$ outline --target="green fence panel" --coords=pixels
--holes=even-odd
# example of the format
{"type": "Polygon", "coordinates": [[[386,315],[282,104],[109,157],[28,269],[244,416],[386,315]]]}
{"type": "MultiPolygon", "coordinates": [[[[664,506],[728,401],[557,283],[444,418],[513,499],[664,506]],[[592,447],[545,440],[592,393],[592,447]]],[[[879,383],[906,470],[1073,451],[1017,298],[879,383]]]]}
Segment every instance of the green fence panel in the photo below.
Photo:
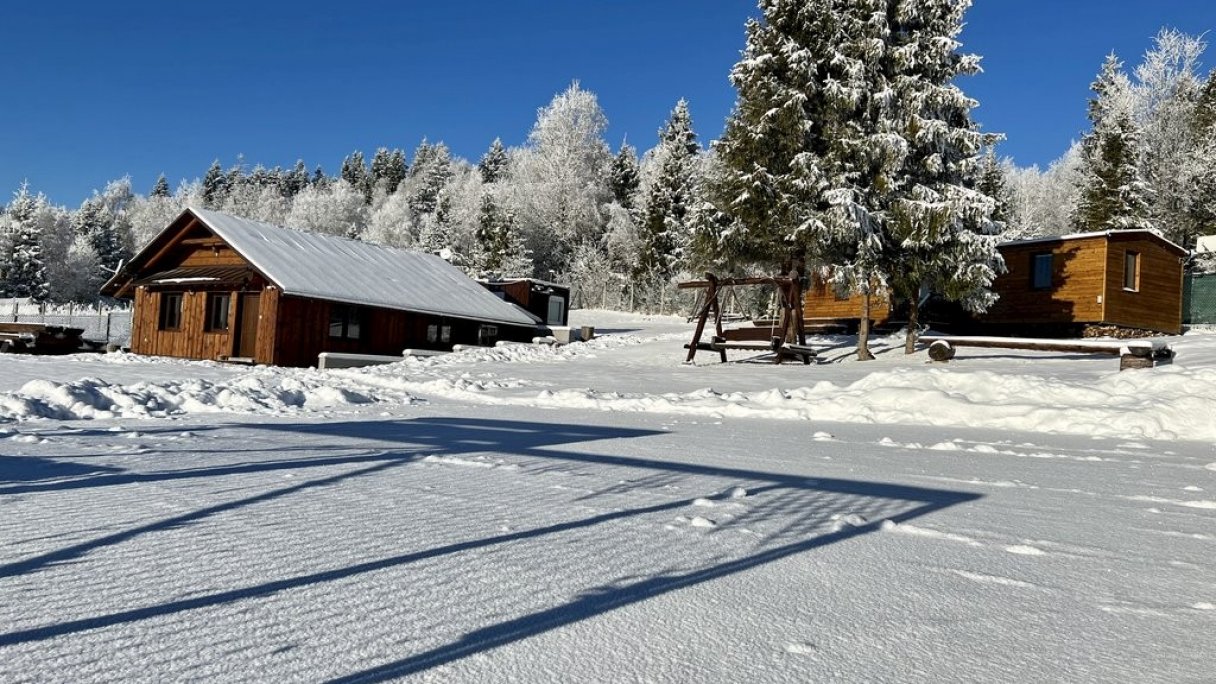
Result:
{"type": "Polygon", "coordinates": [[[1183,305],[1183,324],[1216,324],[1216,274],[1187,274],[1184,278],[1183,305]]]}

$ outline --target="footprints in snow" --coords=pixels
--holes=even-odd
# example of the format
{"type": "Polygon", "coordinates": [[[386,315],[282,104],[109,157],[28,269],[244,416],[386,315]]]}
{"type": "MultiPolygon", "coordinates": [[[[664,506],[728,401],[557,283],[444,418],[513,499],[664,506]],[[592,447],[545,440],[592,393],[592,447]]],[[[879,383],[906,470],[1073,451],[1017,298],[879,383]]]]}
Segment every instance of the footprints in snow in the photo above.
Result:
{"type": "MultiPolygon", "coordinates": [[[[748,507],[739,502],[747,497],[748,493],[745,488],[736,486],[711,498],[695,498],[690,505],[695,508],[701,509],[704,515],[679,515],[674,519],[677,525],[686,525],[693,528],[704,529],[712,529],[718,527],[720,522],[725,523],[736,518],[743,513],[747,512],[748,507]],[[713,515],[712,511],[716,511],[715,518],[707,517],[713,515]]],[[[666,525],[667,529],[675,529],[676,525],[666,525]]]]}

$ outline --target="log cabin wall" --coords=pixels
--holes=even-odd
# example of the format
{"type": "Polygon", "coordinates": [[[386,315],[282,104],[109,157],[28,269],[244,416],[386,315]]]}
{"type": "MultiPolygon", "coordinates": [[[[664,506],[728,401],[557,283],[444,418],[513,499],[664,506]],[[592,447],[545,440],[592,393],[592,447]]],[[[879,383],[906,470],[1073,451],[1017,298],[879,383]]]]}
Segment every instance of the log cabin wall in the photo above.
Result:
{"type": "MultiPolygon", "coordinates": [[[[277,295],[272,363],[283,366],[306,367],[317,365],[320,352],[333,352],[399,356],[407,348],[421,349],[450,350],[454,344],[474,345],[483,342],[480,332],[483,324],[477,321],[372,307],[357,307],[362,313],[360,339],[346,339],[330,336],[331,312],[344,304],[287,295],[277,295]],[[428,328],[436,325],[437,339],[429,340],[428,328]],[[447,339],[442,339],[442,329],[448,327],[447,339]]],[[[529,341],[535,331],[520,327],[489,324],[498,330],[497,340],[529,341]]]]}
{"type": "Polygon", "coordinates": [[[1122,235],[1111,234],[1106,257],[1106,308],[1104,322],[1122,326],[1176,334],[1181,333],[1182,329],[1183,254],[1141,234],[1122,235]],[[1138,283],[1135,289],[1124,289],[1125,257],[1130,252],[1138,255],[1138,283]]]}
{"type": "MultiPolygon", "coordinates": [[[[838,296],[833,285],[815,276],[803,297],[803,310],[805,319],[831,319],[860,320],[863,307],[863,299],[862,295],[838,296]]],[[[871,299],[871,319],[877,323],[886,322],[891,316],[891,304],[890,297],[873,295],[871,299]]]]}
{"type": "Polygon", "coordinates": [[[984,324],[998,325],[1019,324],[1057,324],[1095,323],[1103,321],[1103,297],[1105,289],[1107,254],[1105,237],[1100,236],[1064,241],[1049,241],[1000,246],[1000,251],[1005,260],[1007,272],[997,277],[991,288],[1000,298],[981,319],[984,324]],[[1049,287],[1035,289],[1033,279],[1034,257],[1041,254],[1052,254],[1051,283],[1049,287]]]}
{"type": "Polygon", "coordinates": [[[167,356],[205,360],[217,360],[234,355],[233,344],[237,323],[235,306],[229,306],[228,329],[220,331],[207,331],[205,327],[207,294],[219,292],[228,294],[234,303],[239,295],[237,291],[151,289],[142,285],[136,291],[131,344],[132,351],[139,354],[167,356]],[[160,329],[161,298],[167,294],[182,294],[180,326],[176,329],[160,329]]]}

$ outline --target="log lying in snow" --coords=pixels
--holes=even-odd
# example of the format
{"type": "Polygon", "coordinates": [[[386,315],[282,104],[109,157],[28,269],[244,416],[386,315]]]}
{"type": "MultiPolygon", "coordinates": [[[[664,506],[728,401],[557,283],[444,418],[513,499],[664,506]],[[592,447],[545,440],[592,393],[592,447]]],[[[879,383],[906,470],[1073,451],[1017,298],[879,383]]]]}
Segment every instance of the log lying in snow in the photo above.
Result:
{"type": "Polygon", "coordinates": [[[1089,353],[1114,355],[1121,358],[1120,371],[1132,368],[1148,368],[1172,362],[1174,355],[1172,348],[1163,340],[1057,340],[1029,338],[936,336],[921,336],[920,341],[929,343],[929,356],[933,361],[944,362],[954,358],[956,347],[965,346],[985,348],[997,348],[1070,353],[1089,353]]]}

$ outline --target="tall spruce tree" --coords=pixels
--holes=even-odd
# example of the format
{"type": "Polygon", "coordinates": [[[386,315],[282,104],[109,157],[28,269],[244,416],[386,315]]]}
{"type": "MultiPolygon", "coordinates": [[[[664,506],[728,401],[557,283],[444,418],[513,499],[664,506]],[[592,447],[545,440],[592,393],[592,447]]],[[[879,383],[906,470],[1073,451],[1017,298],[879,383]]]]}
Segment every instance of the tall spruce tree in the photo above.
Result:
{"type": "MultiPolygon", "coordinates": [[[[876,146],[880,153],[902,152],[902,162],[894,177],[896,184],[878,198],[884,242],[880,256],[881,269],[894,295],[906,302],[909,311],[905,353],[914,353],[922,292],[932,291],[973,311],[983,311],[996,300],[989,287],[1004,265],[996,249],[995,228],[991,220],[996,202],[979,188],[981,151],[993,138],[980,133],[969,114],[978,103],[966,96],[956,84],[957,78],[979,72],[979,57],[958,52],[958,39],[970,0],[888,0],[887,50],[881,62],[895,92],[879,130],[900,141],[890,147],[880,141],[876,146]]],[[[882,89],[875,91],[880,101],[882,89]]]]}
{"type": "Polygon", "coordinates": [[[689,213],[695,197],[695,167],[700,150],[693,127],[686,100],[680,99],[664,128],[660,131],[659,143],[653,152],[652,162],[659,168],[648,189],[644,217],[641,226],[642,248],[637,266],[639,273],[664,280],[674,273],[689,241],[689,213]]]}
{"type": "Polygon", "coordinates": [[[636,148],[624,142],[614,159],[609,170],[609,185],[615,201],[621,206],[627,209],[635,209],[636,197],[641,183],[640,167],[636,148]]]}
{"type": "Polygon", "coordinates": [[[478,170],[484,183],[496,183],[505,177],[509,162],[509,158],[506,150],[500,139],[496,138],[478,163],[478,170]]]}
{"type": "Polygon", "coordinates": [[[42,247],[42,234],[36,217],[41,197],[32,196],[24,182],[7,208],[6,217],[10,234],[3,261],[6,297],[29,298],[38,303],[46,301],[50,290],[42,247]]]}
{"type": "Polygon", "coordinates": [[[365,203],[370,203],[373,185],[362,151],[356,150],[345,158],[340,168],[340,178],[348,183],[353,188],[364,195],[365,203]]]}
{"type": "MultiPolygon", "coordinates": [[[[968,116],[975,103],[953,84],[955,78],[978,70],[978,58],[958,53],[957,37],[969,0],[763,0],[763,19],[748,22],[746,50],[731,75],[740,95],[717,151],[720,168],[710,187],[712,242],[722,262],[774,263],[806,257],[822,266],[838,287],[864,296],[857,356],[872,359],[868,346],[870,297],[893,290],[916,306],[922,286],[930,286],[977,309],[992,300],[986,289],[1000,264],[993,239],[984,236],[993,201],[975,189],[977,157],[983,139],[968,116]]],[[[910,324],[908,344],[914,343],[915,326],[910,324]]]]}
{"type": "Polygon", "coordinates": [[[1112,54],[1107,57],[1097,78],[1091,87],[1094,93],[1089,105],[1089,113],[1092,129],[1082,140],[1083,179],[1074,220],[1074,227],[1081,232],[1151,227],[1145,186],[1139,168],[1140,145],[1138,128],[1131,109],[1130,84],[1116,55],[1112,54]]]}
{"type": "Polygon", "coordinates": [[[166,198],[170,196],[171,192],[165,175],[162,172],[158,177],[150,193],[150,197],[166,198]]]}
{"type": "Polygon", "coordinates": [[[217,158],[208,169],[202,180],[201,187],[201,197],[206,208],[216,208],[223,202],[227,195],[227,179],[217,158]]]}
{"type": "Polygon", "coordinates": [[[409,205],[412,210],[420,214],[435,213],[438,209],[440,194],[453,175],[452,163],[448,147],[442,142],[433,145],[424,140],[415,154],[414,161],[410,169],[410,177],[412,181],[409,205]]]}
{"type": "Polygon", "coordinates": [[[387,194],[392,194],[406,177],[407,171],[404,154],[400,149],[389,150],[381,146],[375,154],[371,166],[371,176],[373,184],[383,187],[387,194]]]}

